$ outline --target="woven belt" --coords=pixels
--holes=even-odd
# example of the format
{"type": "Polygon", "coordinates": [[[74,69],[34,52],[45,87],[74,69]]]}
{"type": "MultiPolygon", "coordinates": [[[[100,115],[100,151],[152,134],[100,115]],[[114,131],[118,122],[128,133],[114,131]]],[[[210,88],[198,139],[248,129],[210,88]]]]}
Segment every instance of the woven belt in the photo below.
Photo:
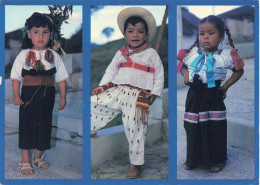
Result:
{"type": "Polygon", "coordinates": [[[43,86],[41,85],[46,86],[54,86],[54,75],[48,76],[43,76],[39,75],[37,76],[25,75],[24,78],[23,82],[23,86],[43,86]]]}

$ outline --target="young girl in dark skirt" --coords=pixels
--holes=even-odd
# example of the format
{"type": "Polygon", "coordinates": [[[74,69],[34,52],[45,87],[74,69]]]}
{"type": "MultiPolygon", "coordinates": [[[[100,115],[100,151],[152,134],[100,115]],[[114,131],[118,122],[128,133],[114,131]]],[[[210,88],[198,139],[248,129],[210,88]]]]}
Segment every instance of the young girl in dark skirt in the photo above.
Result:
{"type": "Polygon", "coordinates": [[[180,73],[184,76],[184,83],[190,86],[187,95],[185,106],[184,123],[187,139],[187,149],[186,162],[184,163],[184,167],[187,171],[195,168],[202,163],[208,165],[210,172],[217,172],[222,170],[227,159],[227,129],[226,108],[224,102],[228,88],[239,80],[243,73],[244,62],[239,56],[234,46],[229,30],[221,19],[215,16],[210,15],[200,21],[199,30],[199,35],[194,44],[187,50],[181,50],[177,57],[180,62],[177,68],[180,73]],[[226,31],[232,50],[226,49],[218,49],[219,44],[224,40],[224,34],[226,31]],[[221,84],[226,78],[227,69],[231,69],[233,72],[230,78],[222,85],[221,84]]]}
{"type": "Polygon", "coordinates": [[[27,29],[26,35],[21,46],[22,50],[17,57],[14,62],[11,73],[11,77],[14,97],[13,100],[14,105],[20,105],[19,114],[19,147],[21,150],[22,156],[22,160],[19,164],[19,168],[22,174],[27,175],[35,173],[30,163],[30,149],[34,149],[34,160],[33,162],[37,167],[45,169],[49,167],[49,164],[43,160],[42,152],[45,150],[50,149],[50,145],[52,125],[52,115],[55,99],[55,94],[54,81],[57,81],[60,91],[60,95],[59,110],[62,110],[66,105],[66,81],[69,77],[60,55],[50,48],[53,44],[52,39],[54,29],[53,18],[49,15],[35,12],[26,21],[25,25],[27,29]],[[23,85],[22,88],[21,97],[19,92],[21,80],[23,85]]]}

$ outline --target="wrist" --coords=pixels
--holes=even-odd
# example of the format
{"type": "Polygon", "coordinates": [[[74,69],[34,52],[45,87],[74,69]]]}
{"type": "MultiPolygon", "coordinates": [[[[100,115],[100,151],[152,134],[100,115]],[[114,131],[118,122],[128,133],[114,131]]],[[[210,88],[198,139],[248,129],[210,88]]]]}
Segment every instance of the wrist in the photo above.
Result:
{"type": "Polygon", "coordinates": [[[222,87],[223,90],[226,91],[227,91],[227,89],[231,86],[229,84],[225,83],[222,87]]]}

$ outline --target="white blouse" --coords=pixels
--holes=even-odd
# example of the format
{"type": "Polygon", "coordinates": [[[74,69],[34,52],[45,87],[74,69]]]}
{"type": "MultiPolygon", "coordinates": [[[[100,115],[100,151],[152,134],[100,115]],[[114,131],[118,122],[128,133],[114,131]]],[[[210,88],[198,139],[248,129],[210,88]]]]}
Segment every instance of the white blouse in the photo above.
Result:
{"type": "MultiPolygon", "coordinates": [[[[219,55],[216,51],[213,56],[214,60],[213,68],[215,81],[216,80],[221,80],[221,81],[225,80],[227,71],[227,69],[233,69],[234,67],[234,63],[230,54],[230,51],[232,50],[227,49],[223,49],[219,55]]],[[[207,66],[205,61],[200,71],[194,73],[192,67],[191,68],[191,63],[200,55],[198,52],[198,47],[194,47],[185,57],[183,61],[188,68],[189,72],[189,82],[193,82],[193,78],[195,74],[198,74],[203,82],[203,83],[207,83],[206,70],[207,66]]],[[[200,61],[197,66],[199,66],[200,65],[202,61],[200,61]]]]}
{"type": "Polygon", "coordinates": [[[56,67],[55,80],[58,83],[62,81],[70,79],[64,64],[59,54],[56,52],[50,49],[47,49],[51,51],[54,57],[54,63],[51,63],[45,60],[45,52],[48,50],[40,50],[24,49],[26,50],[22,50],[16,58],[12,67],[10,79],[13,80],[15,79],[21,81],[22,79],[22,69],[28,70],[33,69],[33,67],[28,65],[26,65],[26,56],[28,52],[33,51],[36,55],[36,60],[40,60],[43,65],[44,65],[46,71],[53,68],[56,67]]]}
{"type": "Polygon", "coordinates": [[[127,84],[144,89],[151,90],[151,93],[160,97],[162,92],[164,81],[164,71],[162,63],[160,58],[156,51],[152,48],[149,48],[141,52],[133,54],[129,56],[133,62],[144,65],[149,67],[153,67],[155,69],[154,73],[144,71],[134,68],[127,67],[117,68],[120,63],[126,62],[126,59],[119,50],[115,55],[113,59],[107,68],[105,73],[99,85],[103,85],[109,82],[112,82],[116,84],[127,84]]]}

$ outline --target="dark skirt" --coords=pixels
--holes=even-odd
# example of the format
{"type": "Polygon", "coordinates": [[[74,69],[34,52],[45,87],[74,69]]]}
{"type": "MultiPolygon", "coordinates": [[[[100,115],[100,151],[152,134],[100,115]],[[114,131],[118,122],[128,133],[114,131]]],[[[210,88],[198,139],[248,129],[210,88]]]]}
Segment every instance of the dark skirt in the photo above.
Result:
{"type": "MultiPolygon", "coordinates": [[[[35,95],[31,103],[26,106],[22,105],[20,106],[19,115],[19,149],[36,149],[42,151],[50,148],[51,135],[52,125],[52,115],[55,99],[55,88],[52,86],[42,86],[35,95]]],[[[40,86],[23,86],[22,89],[21,98],[24,103],[28,102],[39,87],[40,86]]]]}
{"type": "Polygon", "coordinates": [[[187,141],[187,146],[186,165],[192,169],[203,163],[209,166],[219,163],[224,163],[227,159],[227,131],[226,108],[223,99],[223,92],[219,87],[211,88],[202,88],[204,87],[197,88],[192,85],[188,91],[185,107],[184,126],[186,131],[187,141]]]}

